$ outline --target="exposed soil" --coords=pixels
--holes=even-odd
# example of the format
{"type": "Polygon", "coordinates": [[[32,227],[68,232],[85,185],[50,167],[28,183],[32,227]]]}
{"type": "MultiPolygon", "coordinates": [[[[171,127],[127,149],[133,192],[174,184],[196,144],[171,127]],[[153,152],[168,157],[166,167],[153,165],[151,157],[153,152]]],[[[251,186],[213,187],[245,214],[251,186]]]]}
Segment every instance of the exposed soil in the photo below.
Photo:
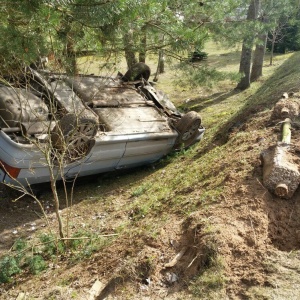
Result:
{"type": "MultiPolygon", "coordinates": [[[[74,222],[72,229],[88,229],[101,235],[115,234],[123,223],[132,224],[130,228],[116,236],[106,237],[111,242],[88,258],[72,263],[62,257],[46,271],[35,276],[24,273],[19,275],[10,283],[0,285],[0,299],[16,299],[21,292],[28,293],[28,299],[89,299],[89,291],[97,279],[103,283],[104,289],[96,299],[217,299],[300,299],[300,193],[299,189],[290,200],[277,198],[262,185],[262,167],[259,154],[277,141],[279,132],[275,125],[270,126],[271,111],[265,111],[258,108],[257,112],[250,117],[246,113],[244,119],[240,119],[241,125],[229,131],[225,149],[227,153],[226,157],[213,166],[216,172],[226,172],[224,190],[219,198],[207,207],[201,204],[196,211],[187,216],[171,212],[158,231],[154,215],[132,221],[139,211],[128,211],[127,205],[133,200],[126,187],[126,180],[122,181],[124,186],[119,185],[117,175],[97,176],[81,181],[75,191],[75,201],[72,215],[74,222]],[[195,276],[214,266],[213,260],[221,256],[225,281],[218,290],[211,287],[210,291],[201,288],[197,295],[191,291],[191,283],[195,280],[195,276]],[[102,201],[96,200],[97,186],[111,184],[110,188],[102,190],[102,201]],[[154,235],[144,234],[149,226],[153,226],[154,235]]],[[[0,255],[6,254],[19,236],[29,237],[46,230],[46,223],[40,216],[38,206],[29,197],[12,203],[13,196],[4,188],[1,192],[0,221],[0,255]]],[[[51,203],[51,193],[45,190],[40,198],[52,225],[57,224],[51,203]]],[[[141,178],[149,176],[158,176],[158,169],[147,167],[131,171],[130,176],[141,178]]],[[[191,187],[183,192],[185,196],[196,199],[199,193],[196,187],[191,187]]],[[[300,135],[294,130],[291,138],[296,148],[300,147],[300,135]]]]}
{"type": "MultiPolygon", "coordinates": [[[[238,140],[238,143],[247,142],[246,152],[234,151],[235,147],[228,147],[228,162],[222,161],[228,170],[222,199],[205,211],[200,210],[185,218],[174,215],[170,215],[165,225],[156,238],[139,235],[136,231],[131,234],[124,234],[111,242],[110,246],[93,255],[91,259],[69,266],[62,260],[55,266],[39,276],[19,276],[13,284],[1,285],[1,299],[15,299],[21,291],[27,292],[32,299],[72,299],[72,295],[77,295],[78,299],[84,299],[97,278],[107,286],[97,299],[172,299],[186,299],[193,296],[186,293],[188,280],[209,264],[209,260],[215,250],[224,258],[227,282],[224,296],[230,299],[256,299],[257,294],[265,300],[275,294],[275,299],[297,299],[300,295],[295,287],[300,285],[299,273],[300,247],[300,193],[296,192],[293,198],[289,200],[280,199],[269,193],[261,183],[262,169],[258,155],[260,150],[269,146],[278,137],[273,127],[266,127],[271,113],[262,114],[244,124],[244,131],[253,132],[251,140],[244,141],[238,140]],[[211,236],[204,232],[203,216],[214,224],[214,248],[210,247],[211,236]],[[245,177],[241,160],[247,161],[253,168],[245,177]],[[172,262],[176,255],[183,255],[173,267],[172,262]],[[256,129],[264,127],[264,136],[256,129]],[[286,288],[293,282],[293,290],[286,288]],[[232,166],[232,156],[236,158],[232,166]],[[258,292],[255,288],[261,288],[258,292]]],[[[45,222],[38,217],[39,209],[31,199],[24,199],[14,203],[10,201],[11,195],[7,194],[7,190],[2,190],[2,195],[0,228],[1,254],[6,253],[18,236],[29,236],[36,231],[44,228],[45,222]]],[[[127,212],[122,210],[128,200],[121,187],[115,191],[115,202],[111,204],[111,212],[101,211],[101,204],[93,201],[85,205],[76,204],[76,222],[95,230],[101,227],[101,231],[106,233],[113,232],[123,218],[128,218],[127,212]]],[[[50,222],[56,222],[46,193],[42,198],[45,207],[48,211],[50,222]]],[[[239,131],[230,133],[229,141],[234,140],[239,131]]],[[[294,144],[298,144],[300,139],[295,135],[294,144]]],[[[190,193],[195,194],[196,190],[191,189],[190,193]]],[[[76,198],[80,203],[80,193],[76,198]]],[[[142,219],[139,226],[143,226],[142,219]]]]}

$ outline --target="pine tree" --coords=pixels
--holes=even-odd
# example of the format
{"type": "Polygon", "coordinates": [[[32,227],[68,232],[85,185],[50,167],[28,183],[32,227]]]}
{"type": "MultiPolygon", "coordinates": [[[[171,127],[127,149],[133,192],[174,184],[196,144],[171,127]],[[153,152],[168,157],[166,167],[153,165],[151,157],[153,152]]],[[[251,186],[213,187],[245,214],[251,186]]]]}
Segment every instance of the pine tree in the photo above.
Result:
{"type": "MultiPolygon", "coordinates": [[[[243,90],[248,88],[249,86],[250,88],[250,69],[251,67],[252,49],[255,36],[255,32],[253,33],[252,31],[252,33],[245,37],[243,41],[242,52],[241,56],[239,72],[243,75],[240,81],[237,86],[237,89],[243,90]]],[[[257,18],[260,7],[260,0],[251,0],[251,2],[248,9],[247,16],[247,21],[252,22],[250,21],[255,21],[257,18]]]]}

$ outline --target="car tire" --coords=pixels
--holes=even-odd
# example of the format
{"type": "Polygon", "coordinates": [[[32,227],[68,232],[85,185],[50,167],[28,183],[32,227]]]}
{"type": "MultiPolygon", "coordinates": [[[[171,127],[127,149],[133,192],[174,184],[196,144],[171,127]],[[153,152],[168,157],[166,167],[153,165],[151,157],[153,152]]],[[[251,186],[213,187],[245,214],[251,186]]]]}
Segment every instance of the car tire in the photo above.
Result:
{"type": "Polygon", "coordinates": [[[151,71],[148,65],[144,64],[146,63],[137,63],[130,68],[125,74],[122,78],[122,80],[126,82],[131,81],[135,81],[144,79],[144,80],[148,81],[149,77],[150,77],[151,71]]]}
{"type": "Polygon", "coordinates": [[[87,155],[90,151],[95,142],[94,138],[97,132],[98,123],[96,118],[90,116],[89,112],[85,112],[78,115],[71,113],[66,114],[62,117],[54,128],[52,132],[51,137],[52,146],[55,151],[56,155],[63,155],[65,159],[69,162],[77,160],[82,158],[87,155]]]}
{"type": "Polygon", "coordinates": [[[198,130],[201,124],[201,118],[197,112],[191,111],[184,115],[177,123],[175,127],[179,134],[176,144],[175,148],[180,148],[182,144],[183,146],[184,144],[184,148],[187,148],[193,144],[195,140],[198,135],[198,130]]]}

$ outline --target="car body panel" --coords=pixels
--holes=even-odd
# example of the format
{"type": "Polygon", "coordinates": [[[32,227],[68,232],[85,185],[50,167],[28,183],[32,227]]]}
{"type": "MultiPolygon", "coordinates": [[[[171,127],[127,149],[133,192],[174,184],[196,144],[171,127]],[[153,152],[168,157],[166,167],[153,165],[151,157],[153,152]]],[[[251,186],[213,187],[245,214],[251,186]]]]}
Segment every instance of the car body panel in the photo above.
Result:
{"type": "MultiPolygon", "coordinates": [[[[15,89],[13,97],[20,100],[20,105],[33,103],[35,108],[42,113],[42,117],[29,118],[27,109],[25,116],[19,114],[9,125],[6,119],[1,123],[0,134],[0,182],[10,184],[27,186],[33,184],[50,181],[50,170],[43,152],[44,147],[49,147],[52,134],[58,125],[59,119],[53,119],[53,115],[58,115],[71,113],[82,114],[89,113],[92,117],[97,119],[97,133],[91,138],[90,148],[82,158],[66,162],[61,175],[57,164],[52,164],[52,171],[58,181],[63,177],[67,179],[115,170],[134,167],[155,162],[173,150],[180,134],[174,125],[182,117],[164,93],[157,91],[147,82],[124,82],[119,78],[81,75],[76,77],[70,77],[63,74],[41,73],[31,70],[34,81],[30,90],[15,89]],[[17,93],[28,96],[28,101],[18,97],[17,93]],[[54,103],[54,107],[47,107],[54,103]]],[[[9,88],[0,86],[0,118],[13,119],[10,113],[1,115],[1,109],[6,110],[7,91],[12,92],[9,88]],[[1,88],[6,92],[1,95],[1,88]]],[[[195,136],[195,141],[199,141],[204,133],[204,129],[200,127],[195,136]]]]}

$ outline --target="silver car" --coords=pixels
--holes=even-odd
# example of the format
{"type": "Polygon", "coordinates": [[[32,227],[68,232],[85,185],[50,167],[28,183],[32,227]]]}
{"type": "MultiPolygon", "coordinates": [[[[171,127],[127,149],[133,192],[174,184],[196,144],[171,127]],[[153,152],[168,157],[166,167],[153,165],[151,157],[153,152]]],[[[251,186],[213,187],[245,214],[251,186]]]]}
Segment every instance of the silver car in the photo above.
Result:
{"type": "Polygon", "coordinates": [[[174,150],[188,147],[201,139],[205,130],[201,124],[201,118],[196,112],[180,113],[163,92],[156,90],[153,83],[149,82],[150,70],[148,66],[142,63],[138,63],[124,75],[119,73],[115,78],[89,75],[70,76],[27,68],[21,75],[7,77],[0,85],[0,183],[28,185],[50,181],[50,168],[57,169],[58,179],[67,179],[120,169],[129,168],[152,163],[174,150]]]}

